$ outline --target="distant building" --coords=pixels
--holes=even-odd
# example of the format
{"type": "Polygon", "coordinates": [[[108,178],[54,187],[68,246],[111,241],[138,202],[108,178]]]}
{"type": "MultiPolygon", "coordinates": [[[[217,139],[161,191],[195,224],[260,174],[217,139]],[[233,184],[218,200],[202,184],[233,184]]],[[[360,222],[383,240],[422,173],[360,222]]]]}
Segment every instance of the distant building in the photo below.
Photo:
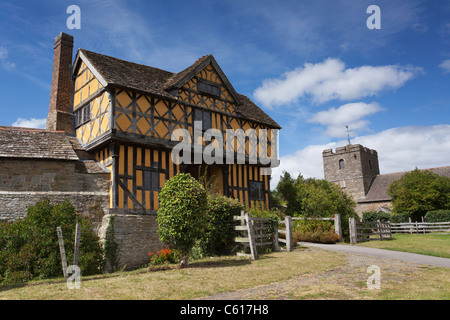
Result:
{"type": "MultiPolygon", "coordinates": [[[[349,195],[353,198],[357,205],[355,210],[360,217],[364,211],[373,211],[390,212],[392,208],[392,198],[388,195],[387,191],[391,183],[401,178],[406,172],[401,172],[386,174],[380,174],[378,155],[376,150],[370,149],[358,144],[350,144],[346,146],[336,148],[335,153],[330,149],[324,150],[322,154],[324,167],[324,176],[326,180],[337,184],[349,195]]],[[[426,169],[442,176],[450,177],[450,166],[426,169]]]]}

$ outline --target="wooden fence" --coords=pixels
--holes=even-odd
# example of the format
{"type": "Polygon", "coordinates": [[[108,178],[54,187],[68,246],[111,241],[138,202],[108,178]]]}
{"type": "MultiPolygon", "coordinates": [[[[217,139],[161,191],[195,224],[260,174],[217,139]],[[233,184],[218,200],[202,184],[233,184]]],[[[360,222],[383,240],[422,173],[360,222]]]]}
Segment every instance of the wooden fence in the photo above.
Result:
{"type": "Polygon", "coordinates": [[[379,220],[375,222],[368,222],[358,221],[354,218],[349,218],[350,243],[354,244],[360,242],[370,241],[375,240],[381,240],[392,239],[391,226],[391,222],[383,222],[379,220]]]}
{"type": "Polygon", "coordinates": [[[286,251],[289,251],[288,252],[293,250],[293,226],[292,222],[293,218],[290,216],[286,216],[285,220],[282,220],[278,222],[278,229],[276,233],[275,246],[276,246],[275,250],[278,251],[279,249],[279,244],[280,242],[286,245],[286,251]],[[279,236],[282,235],[281,237],[279,236]]]}
{"type": "MultiPolygon", "coordinates": [[[[294,246],[293,239],[293,220],[299,220],[304,218],[294,218],[290,216],[286,216],[284,220],[278,221],[277,229],[273,234],[271,222],[266,218],[261,218],[255,217],[241,210],[241,215],[233,217],[235,221],[239,221],[241,225],[235,226],[235,230],[242,234],[235,238],[235,242],[243,244],[243,251],[237,254],[247,256],[255,260],[258,256],[258,247],[272,247],[273,251],[280,251],[280,243],[285,245],[286,251],[291,252],[294,246]],[[246,253],[250,250],[250,254],[246,253]]],[[[335,232],[342,238],[342,233],[340,215],[336,214],[334,218],[316,218],[319,220],[330,220],[334,221],[335,227],[335,232]]]]}
{"type": "Polygon", "coordinates": [[[235,242],[243,244],[243,252],[236,253],[241,256],[247,256],[254,260],[256,260],[258,256],[258,248],[263,247],[271,247],[273,251],[279,251],[280,249],[279,243],[282,243],[286,245],[286,251],[293,251],[292,222],[292,217],[288,216],[283,220],[278,222],[277,230],[273,233],[272,227],[270,220],[266,218],[261,218],[255,217],[241,210],[241,215],[233,217],[235,221],[240,221],[240,225],[235,226],[235,230],[241,233],[241,236],[236,237],[235,242]],[[250,250],[250,254],[246,253],[250,250]]]}
{"type": "Polygon", "coordinates": [[[404,223],[391,223],[392,233],[417,233],[442,232],[450,232],[450,222],[439,222],[435,223],[423,222],[410,222],[412,221],[404,223]]]}
{"type": "Polygon", "coordinates": [[[240,221],[240,225],[235,226],[235,230],[240,232],[244,235],[235,238],[235,241],[244,245],[243,252],[238,252],[238,255],[248,256],[254,260],[256,260],[258,256],[258,247],[269,247],[278,248],[277,237],[271,234],[271,227],[269,219],[255,217],[241,210],[241,216],[234,216],[234,220],[240,221]],[[250,254],[246,254],[249,248],[250,254]]]}

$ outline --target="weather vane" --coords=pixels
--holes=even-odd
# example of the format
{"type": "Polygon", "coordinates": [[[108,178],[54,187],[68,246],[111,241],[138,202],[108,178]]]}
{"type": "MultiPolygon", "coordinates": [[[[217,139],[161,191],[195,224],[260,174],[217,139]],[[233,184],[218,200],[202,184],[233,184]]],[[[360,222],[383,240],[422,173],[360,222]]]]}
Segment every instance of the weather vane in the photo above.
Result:
{"type": "Polygon", "coordinates": [[[347,124],[346,127],[347,130],[346,130],[348,138],[348,143],[350,146],[351,142],[350,139],[350,135],[351,129],[350,131],[347,124]]]}

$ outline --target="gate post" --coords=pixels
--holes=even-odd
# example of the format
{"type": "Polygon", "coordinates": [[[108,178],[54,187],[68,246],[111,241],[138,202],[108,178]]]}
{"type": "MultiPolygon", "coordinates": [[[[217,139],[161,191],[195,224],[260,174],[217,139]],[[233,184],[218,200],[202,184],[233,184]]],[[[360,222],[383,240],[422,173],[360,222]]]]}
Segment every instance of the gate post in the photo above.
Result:
{"type": "Polygon", "coordinates": [[[335,214],[334,222],[335,224],[335,233],[340,237],[339,241],[342,241],[342,233],[341,222],[341,218],[340,214],[335,214]]]}
{"type": "Polygon", "coordinates": [[[253,226],[252,215],[245,213],[245,217],[247,225],[248,235],[249,242],[251,254],[253,260],[256,260],[258,256],[257,251],[257,249],[255,239],[255,235],[253,226]]]}
{"type": "Polygon", "coordinates": [[[356,228],[356,219],[352,217],[353,218],[349,218],[349,225],[350,241],[352,244],[356,244],[357,243],[356,228]]]}
{"type": "Polygon", "coordinates": [[[293,250],[293,232],[292,217],[290,216],[286,216],[285,220],[286,228],[286,251],[290,252],[291,251],[293,250]]]}

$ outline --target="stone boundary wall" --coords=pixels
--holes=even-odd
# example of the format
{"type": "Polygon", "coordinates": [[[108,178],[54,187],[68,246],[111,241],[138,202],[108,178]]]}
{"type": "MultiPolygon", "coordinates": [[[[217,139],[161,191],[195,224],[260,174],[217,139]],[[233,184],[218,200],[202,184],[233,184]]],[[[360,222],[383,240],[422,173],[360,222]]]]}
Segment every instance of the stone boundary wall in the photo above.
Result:
{"type": "Polygon", "coordinates": [[[30,159],[0,159],[0,221],[11,221],[23,218],[27,215],[27,207],[45,198],[49,198],[51,202],[61,202],[68,199],[77,209],[77,213],[88,214],[89,208],[99,203],[105,214],[109,211],[109,204],[110,173],[88,173],[82,161],[65,161],[30,159]]]}
{"type": "Polygon", "coordinates": [[[27,207],[34,205],[39,201],[48,198],[53,203],[59,203],[68,200],[76,207],[78,213],[87,214],[92,206],[98,203],[104,212],[108,212],[109,200],[109,192],[54,192],[50,191],[44,192],[22,191],[0,191],[0,221],[12,221],[25,218],[27,211],[27,207]]]}

